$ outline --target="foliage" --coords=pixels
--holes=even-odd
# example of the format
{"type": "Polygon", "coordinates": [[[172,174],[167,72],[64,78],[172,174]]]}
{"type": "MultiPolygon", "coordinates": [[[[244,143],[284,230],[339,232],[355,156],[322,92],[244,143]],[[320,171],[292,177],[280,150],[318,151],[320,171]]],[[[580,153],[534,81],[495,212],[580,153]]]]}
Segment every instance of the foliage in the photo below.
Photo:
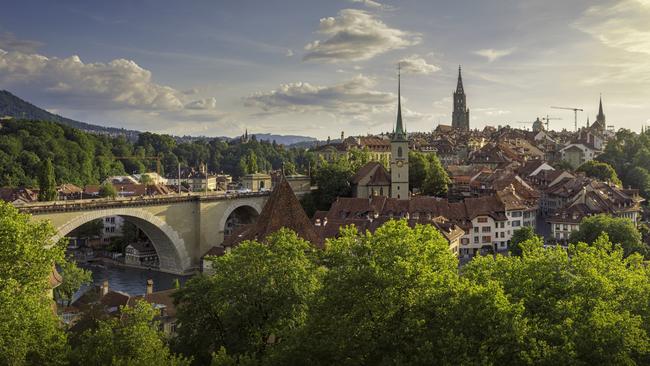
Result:
{"type": "Polygon", "coordinates": [[[452,183],[446,171],[440,162],[436,154],[432,153],[427,154],[415,151],[409,151],[409,187],[411,190],[418,189],[425,195],[444,196],[448,193],[448,187],[452,183]]]}
{"type": "Polygon", "coordinates": [[[140,180],[140,184],[147,185],[153,184],[153,180],[150,175],[146,174],[142,174],[140,180]]]}
{"type": "Polygon", "coordinates": [[[608,164],[615,170],[623,185],[639,189],[641,194],[647,199],[650,198],[650,131],[638,134],[626,129],[620,129],[616,134],[614,139],[608,142],[603,153],[597,157],[597,160],[608,164]]]}
{"type": "Polygon", "coordinates": [[[483,364],[500,361],[504,365],[511,359],[507,356],[517,351],[511,345],[516,342],[514,324],[521,309],[509,303],[499,288],[493,285],[475,286],[457,276],[457,262],[449,250],[447,241],[431,226],[417,226],[411,230],[405,221],[390,221],[373,233],[359,234],[354,227],[344,230],[339,238],[328,241],[322,260],[328,267],[321,289],[310,306],[305,326],[293,334],[271,360],[276,364],[290,364],[300,359],[299,364],[321,365],[344,364],[365,364],[369,365],[392,364],[483,364]]]}
{"type": "Polygon", "coordinates": [[[41,172],[39,178],[39,188],[38,201],[55,201],[58,196],[55,177],[54,174],[54,169],[52,163],[50,159],[46,159],[42,165],[41,172]]]}
{"type": "Polygon", "coordinates": [[[349,161],[344,158],[331,162],[327,162],[323,161],[315,172],[314,177],[315,182],[318,188],[313,194],[313,198],[315,203],[315,207],[319,210],[328,210],[333,202],[339,197],[347,197],[351,195],[351,188],[349,180],[355,173],[349,161]]]}
{"type": "Polygon", "coordinates": [[[157,312],[152,306],[143,301],[138,301],[134,307],[121,307],[121,317],[100,321],[96,329],[87,330],[81,338],[81,344],[71,352],[72,365],[190,365],[189,360],[172,354],[166,345],[154,319],[157,312]]]}
{"type": "Polygon", "coordinates": [[[115,187],[112,183],[108,182],[106,182],[99,187],[99,196],[105,198],[113,198],[113,199],[117,197],[117,191],[115,187]]]}
{"type": "Polygon", "coordinates": [[[265,355],[270,347],[304,322],[307,302],[318,288],[319,271],[309,257],[312,250],[310,245],[290,231],[282,230],[266,238],[266,243],[244,242],[222,257],[212,258],[214,275],[197,277],[190,280],[176,294],[177,316],[179,323],[177,342],[179,350],[188,355],[193,355],[200,364],[208,363],[213,352],[218,352],[222,346],[236,359],[244,357],[260,358],[265,355]]]}
{"type": "Polygon", "coordinates": [[[621,182],[612,166],[606,163],[591,160],[578,167],[576,171],[579,172],[584,172],[587,176],[595,178],[602,181],[608,181],[620,186],[621,182]]]}
{"type": "Polygon", "coordinates": [[[560,170],[573,171],[574,169],[573,167],[568,161],[564,160],[560,160],[551,165],[555,168],[553,169],[560,170]]]}
{"type": "Polygon", "coordinates": [[[52,309],[53,301],[48,295],[50,288],[49,277],[52,272],[54,263],[63,261],[62,242],[54,245],[49,241],[55,232],[51,224],[43,221],[31,221],[28,215],[20,214],[12,205],[0,201],[0,365],[53,365],[62,364],[67,355],[66,338],[59,326],[58,320],[52,309]]]}
{"type": "Polygon", "coordinates": [[[73,296],[81,287],[83,285],[92,283],[92,272],[78,267],[74,261],[66,260],[59,264],[59,272],[63,279],[62,283],[54,290],[55,297],[58,301],[63,303],[69,307],[73,296]]]}
{"type": "Polygon", "coordinates": [[[514,231],[512,237],[510,241],[510,251],[511,255],[520,256],[522,255],[522,248],[520,244],[531,240],[537,238],[534,231],[532,227],[528,226],[524,226],[514,231]]]}
{"type": "Polygon", "coordinates": [[[0,131],[0,186],[17,186],[36,187],[43,162],[51,158],[56,184],[71,183],[80,186],[98,184],[109,176],[156,171],[156,161],[144,158],[154,156],[161,157],[161,174],[170,173],[175,176],[179,166],[198,168],[201,162],[206,163],[209,172],[223,172],[237,177],[251,170],[268,171],[272,169],[281,169],[283,163],[293,162],[297,171],[306,173],[315,163],[313,153],[299,148],[290,148],[269,142],[253,140],[244,142],[238,140],[226,141],[219,139],[198,139],[187,142],[179,142],[172,136],[145,132],[140,134],[136,142],[132,142],[123,137],[112,137],[87,133],[71,127],[51,122],[22,120],[3,121],[3,127],[0,131]],[[243,171],[239,163],[242,159],[249,162],[243,171]]]}
{"type": "Polygon", "coordinates": [[[607,234],[612,243],[621,245],[626,256],[632,253],[638,253],[648,256],[648,249],[647,245],[643,243],[641,235],[632,221],[626,218],[617,218],[605,214],[601,214],[584,218],[580,224],[579,230],[572,233],[570,239],[571,243],[583,242],[590,243],[595,241],[603,233],[607,234]]]}
{"type": "Polygon", "coordinates": [[[648,307],[650,297],[648,277],[650,273],[637,254],[624,259],[622,249],[614,249],[605,234],[594,241],[591,246],[582,243],[570,246],[568,252],[561,248],[545,249],[538,245],[522,244],[526,249],[521,257],[477,257],[463,268],[463,276],[476,283],[488,284],[496,281],[511,303],[523,306],[523,321],[517,326],[523,333],[517,345],[519,364],[570,365],[597,365],[646,364],[650,355],[650,342],[648,337],[650,314],[648,307]]]}

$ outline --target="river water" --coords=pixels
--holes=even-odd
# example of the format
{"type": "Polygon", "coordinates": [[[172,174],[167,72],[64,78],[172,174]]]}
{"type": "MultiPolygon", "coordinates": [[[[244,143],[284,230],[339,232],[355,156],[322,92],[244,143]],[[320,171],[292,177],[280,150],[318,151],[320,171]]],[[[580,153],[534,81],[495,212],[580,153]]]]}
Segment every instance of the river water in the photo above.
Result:
{"type": "Polygon", "coordinates": [[[130,268],[101,264],[102,265],[83,263],[78,263],[79,267],[92,271],[93,275],[93,284],[100,285],[104,280],[109,280],[109,289],[123,292],[132,296],[145,294],[146,290],[146,283],[148,279],[152,279],[154,283],[154,291],[160,291],[173,288],[175,280],[178,279],[181,285],[193,276],[181,276],[152,270],[142,269],[130,268]]]}

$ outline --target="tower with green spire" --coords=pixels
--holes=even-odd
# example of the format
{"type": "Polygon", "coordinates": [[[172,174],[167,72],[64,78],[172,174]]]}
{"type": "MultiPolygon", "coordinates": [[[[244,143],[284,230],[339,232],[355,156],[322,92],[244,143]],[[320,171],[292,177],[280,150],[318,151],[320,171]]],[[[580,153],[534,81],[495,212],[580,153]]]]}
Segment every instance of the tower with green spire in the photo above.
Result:
{"type": "Polygon", "coordinates": [[[398,64],[398,97],[397,120],[391,140],[391,158],[390,162],[391,184],[391,197],[399,199],[409,199],[409,167],[408,154],[409,152],[407,135],[403,124],[401,112],[401,77],[398,64]]]}

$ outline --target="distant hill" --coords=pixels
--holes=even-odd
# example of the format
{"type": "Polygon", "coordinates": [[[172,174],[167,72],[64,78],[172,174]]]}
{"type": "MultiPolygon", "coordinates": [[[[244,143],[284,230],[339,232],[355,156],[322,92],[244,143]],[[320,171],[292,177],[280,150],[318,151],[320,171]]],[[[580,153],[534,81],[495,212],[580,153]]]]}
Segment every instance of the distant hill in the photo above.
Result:
{"type": "Polygon", "coordinates": [[[276,143],[281,144],[288,146],[308,142],[314,142],[318,140],[312,137],[295,135],[286,135],[264,134],[260,134],[254,133],[256,139],[260,141],[270,141],[268,142],[276,141],[276,143]]]}
{"type": "Polygon", "coordinates": [[[5,90],[0,90],[0,117],[8,116],[18,119],[41,120],[55,122],[70,126],[87,132],[115,136],[124,135],[130,140],[135,141],[140,133],[139,131],[129,130],[119,128],[105,127],[99,126],[77,121],[54,114],[40,108],[20,98],[5,90]]]}
{"type": "MultiPolygon", "coordinates": [[[[7,116],[18,119],[39,120],[59,123],[85,131],[90,133],[117,136],[124,135],[129,141],[136,141],[141,131],[129,130],[120,128],[104,127],[74,120],[51,113],[32,104],[24,100],[5,90],[0,90],[0,118],[7,116]]],[[[292,135],[283,135],[265,134],[254,134],[258,140],[272,141],[287,146],[304,143],[314,143],[318,140],[312,137],[292,135]]],[[[174,136],[178,142],[186,142],[205,139],[211,139],[216,138],[203,136],[199,137],[185,136],[174,136]]],[[[215,137],[221,139],[227,140],[230,138],[224,137],[215,137]]]]}

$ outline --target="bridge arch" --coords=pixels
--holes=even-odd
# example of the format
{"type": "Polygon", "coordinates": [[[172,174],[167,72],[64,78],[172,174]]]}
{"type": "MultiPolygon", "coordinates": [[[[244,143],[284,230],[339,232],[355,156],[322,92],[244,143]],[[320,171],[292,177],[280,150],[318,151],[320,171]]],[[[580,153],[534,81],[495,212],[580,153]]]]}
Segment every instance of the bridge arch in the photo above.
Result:
{"type": "Polygon", "coordinates": [[[90,211],[81,213],[57,228],[57,233],[53,239],[55,242],[66,236],[73,230],[88,222],[110,216],[122,216],[125,220],[134,224],[144,232],[153,244],[159,258],[160,270],[173,273],[183,273],[192,269],[191,258],[187,251],[184,241],[176,231],[162,219],[144,210],[136,208],[116,208],[96,211],[90,211]]]}
{"type": "Polygon", "coordinates": [[[229,221],[236,217],[236,215],[243,215],[244,221],[240,224],[248,224],[254,222],[260,214],[262,210],[262,205],[257,201],[252,201],[250,202],[245,202],[231,205],[225,210],[224,214],[221,218],[219,225],[220,230],[223,230],[224,236],[230,235],[228,225],[229,225],[229,221]]]}

